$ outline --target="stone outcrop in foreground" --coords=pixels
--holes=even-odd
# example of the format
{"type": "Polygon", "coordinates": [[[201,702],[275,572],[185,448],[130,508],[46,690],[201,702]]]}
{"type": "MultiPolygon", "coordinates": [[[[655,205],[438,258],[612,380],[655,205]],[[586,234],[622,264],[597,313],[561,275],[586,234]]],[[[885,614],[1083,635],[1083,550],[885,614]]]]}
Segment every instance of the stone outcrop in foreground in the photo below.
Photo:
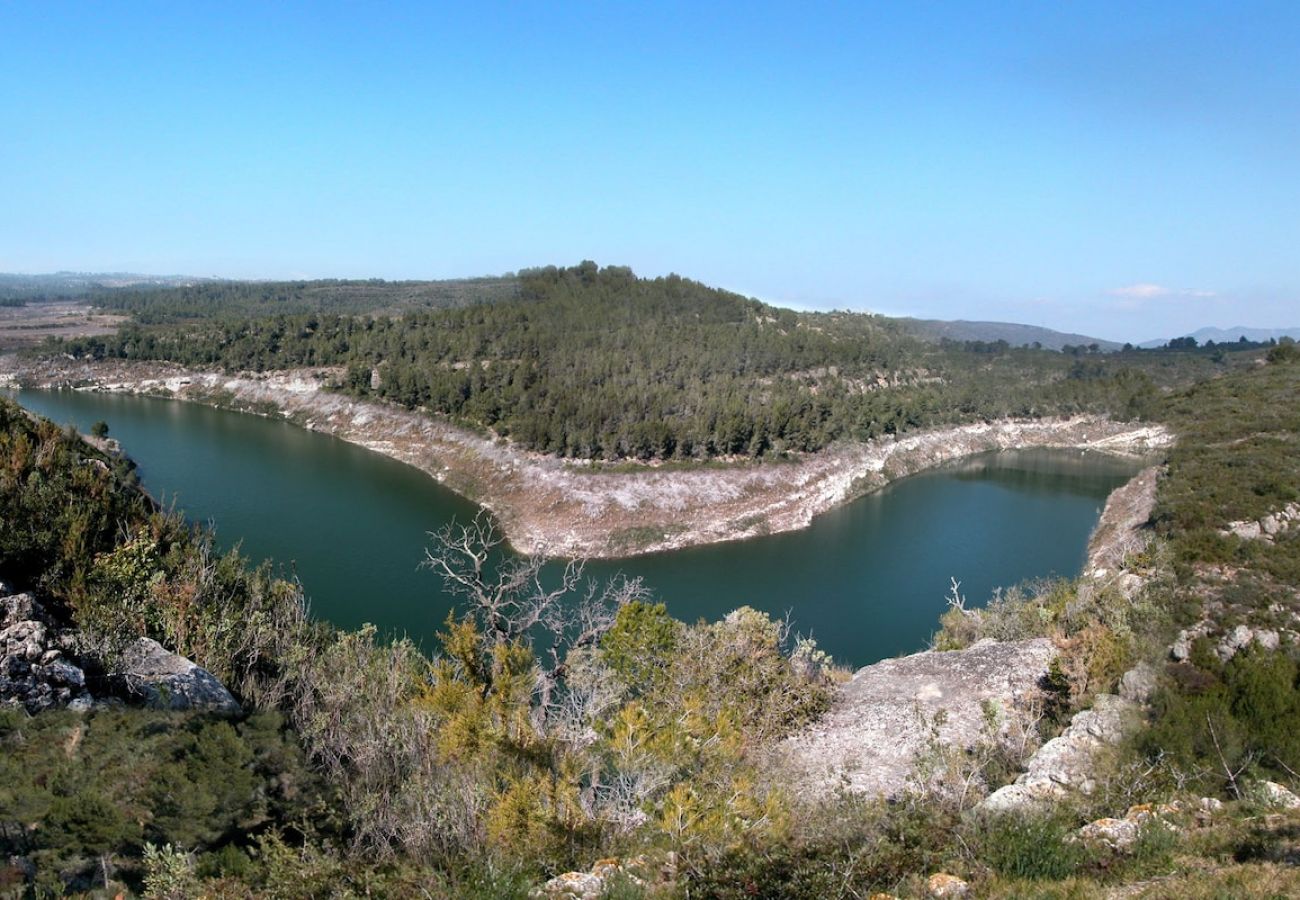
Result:
{"type": "Polygon", "coordinates": [[[185,657],[167,650],[156,641],[142,636],[127,647],[108,679],[118,693],[130,701],[153,708],[176,710],[200,710],[237,715],[242,707],[214,675],[185,657]]]}
{"type": "MultiPolygon", "coordinates": [[[[65,657],[68,636],[58,629],[39,603],[28,593],[0,597],[0,705],[18,705],[32,715],[54,707],[89,708],[92,698],[86,687],[86,678],[82,669],[65,657]]],[[[0,595],[9,593],[0,582],[0,595]]]]}
{"type": "Polygon", "coordinates": [[[1097,760],[1108,748],[1118,744],[1139,719],[1141,706],[1137,701],[1103,693],[1096,697],[1092,707],[1075,715],[1070,724],[1060,735],[1045,743],[1030,759],[1027,770],[1011,784],[1003,786],[982,801],[979,807],[989,812],[1002,813],[1027,807],[1047,806],[1075,794],[1089,795],[1095,788],[1093,776],[1097,760]]]}
{"type": "MultiPolygon", "coordinates": [[[[96,701],[89,688],[87,676],[76,655],[78,632],[60,626],[30,593],[11,595],[4,584],[0,582],[0,705],[19,706],[32,715],[54,708],[89,710],[96,701]]],[[[141,637],[127,647],[110,667],[102,681],[95,681],[96,693],[103,687],[109,695],[133,704],[172,710],[200,710],[223,714],[238,714],[242,709],[237,701],[215,676],[189,659],[167,650],[154,640],[141,637]]],[[[92,659],[92,670],[103,666],[92,659]]]]}
{"type": "Polygon", "coordinates": [[[1041,703],[1042,683],[1057,652],[1049,640],[1043,638],[1017,642],[981,641],[962,651],[927,651],[861,668],[842,689],[826,716],[786,741],[782,748],[783,761],[801,788],[824,796],[839,791],[893,797],[905,792],[918,757],[937,744],[955,749],[967,749],[991,738],[1005,740],[1028,734],[1041,703]],[[997,735],[990,735],[987,722],[989,709],[997,711],[997,735]]]}
{"type": "MultiPolygon", "coordinates": [[[[1061,734],[1043,744],[1026,764],[1026,771],[1011,784],[999,788],[979,805],[988,812],[1002,813],[1024,808],[1045,807],[1075,795],[1091,793],[1095,788],[1094,773],[1100,760],[1140,722],[1142,708],[1157,686],[1157,672],[1144,663],[1124,674],[1117,695],[1101,694],[1094,699],[1092,707],[1077,713],[1061,734]]],[[[1151,466],[1111,493],[1089,544],[1080,595],[1113,584],[1125,599],[1131,600],[1144,588],[1144,578],[1126,567],[1131,556],[1146,549],[1152,538],[1150,519],[1155,505],[1159,468],[1151,466]]]]}

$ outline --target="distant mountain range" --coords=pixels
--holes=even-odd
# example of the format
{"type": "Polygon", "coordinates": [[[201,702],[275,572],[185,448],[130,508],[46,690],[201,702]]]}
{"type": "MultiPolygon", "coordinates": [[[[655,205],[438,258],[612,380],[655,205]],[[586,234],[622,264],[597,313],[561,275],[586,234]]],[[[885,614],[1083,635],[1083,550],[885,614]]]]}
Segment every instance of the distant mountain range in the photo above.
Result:
{"type": "Polygon", "coordinates": [[[1046,328],[1015,323],[959,320],[954,321],[908,318],[899,318],[906,331],[925,340],[938,341],[945,338],[957,341],[977,341],[992,342],[1004,340],[1013,347],[1038,344],[1044,349],[1061,350],[1065,345],[1075,346],[1096,344],[1103,351],[1121,350],[1122,344],[1080,334],[1061,332],[1046,328]]]}
{"type": "MultiPolygon", "coordinates": [[[[1236,342],[1244,336],[1248,341],[1261,342],[1288,336],[1300,340],[1300,326],[1276,329],[1258,328],[1240,326],[1226,329],[1211,327],[1205,327],[1189,334],[1181,334],[1176,337],[1194,337],[1199,345],[1212,341],[1216,343],[1229,343],[1236,342]]],[[[1144,348],[1152,348],[1164,346],[1171,338],[1164,338],[1144,342],[1140,346],[1144,348]]]]}

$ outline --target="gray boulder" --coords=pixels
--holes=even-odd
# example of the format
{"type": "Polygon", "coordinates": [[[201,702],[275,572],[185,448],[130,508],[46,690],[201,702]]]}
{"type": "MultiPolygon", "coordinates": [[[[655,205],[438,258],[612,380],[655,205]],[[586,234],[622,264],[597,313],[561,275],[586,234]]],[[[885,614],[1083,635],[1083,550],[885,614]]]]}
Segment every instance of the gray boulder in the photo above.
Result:
{"type": "Polygon", "coordinates": [[[861,669],[841,689],[830,711],[821,719],[785,741],[780,750],[786,770],[795,782],[812,794],[825,795],[840,791],[893,797],[906,791],[918,758],[936,744],[956,749],[969,749],[988,739],[1025,740],[1042,694],[1041,685],[1057,652],[1047,638],[1018,642],[981,641],[966,650],[942,652],[930,651],[884,661],[861,669]],[[989,735],[988,712],[995,713],[997,734],[989,735]]]}
{"type": "Polygon", "coordinates": [[[1025,773],[1014,782],[995,791],[981,803],[981,808],[989,812],[1002,813],[1027,807],[1051,804],[1074,793],[1086,795],[1095,790],[1094,772],[1096,760],[1107,748],[1115,745],[1139,722],[1141,705],[1119,696],[1103,694],[1095,697],[1093,707],[1076,714],[1062,734],[1045,743],[1030,759],[1025,773]]]}
{"type": "Polygon", "coordinates": [[[1118,692],[1123,699],[1138,703],[1144,703],[1148,702],[1157,689],[1159,681],[1159,673],[1145,661],[1128,671],[1121,677],[1118,692]]]}
{"type": "Polygon", "coordinates": [[[241,706],[215,676],[190,660],[168,650],[150,638],[139,638],[125,649],[108,677],[115,690],[130,701],[156,708],[176,710],[201,710],[230,714],[241,712],[241,706]]]}
{"type": "Polygon", "coordinates": [[[0,598],[0,704],[20,706],[32,715],[56,707],[88,708],[93,699],[87,691],[84,671],[64,657],[60,643],[61,637],[40,605],[30,594],[24,593],[0,598]]]}

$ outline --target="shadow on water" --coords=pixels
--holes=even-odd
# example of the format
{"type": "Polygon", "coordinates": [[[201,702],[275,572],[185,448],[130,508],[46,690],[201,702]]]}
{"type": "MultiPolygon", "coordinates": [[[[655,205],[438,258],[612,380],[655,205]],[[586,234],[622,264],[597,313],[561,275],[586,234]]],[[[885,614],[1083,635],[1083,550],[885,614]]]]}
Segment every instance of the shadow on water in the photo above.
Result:
{"type": "MultiPolygon", "coordinates": [[[[789,613],[798,632],[810,633],[835,657],[858,665],[923,647],[944,608],[950,576],[959,579],[971,604],[983,603],[997,586],[1054,574],[1075,575],[1081,566],[1086,541],[1108,493],[1136,471],[1137,463],[1080,451],[1022,451],[985,455],[912,477],[820,517],[805,531],[589,565],[587,575],[604,580],[620,573],[642,579],[679,619],[716,618],[745,603],[779,616],[789,613]]],[[[407,634],[427,645],[454,603],[431,572],[421,568],[429,532],[452,520],[468,521],[478,508],[411,467],[336,439],[273,420],[166,400],[79,392],[24,391],[18,399],[31,410],[85,430],[102,418],[139,465],[144,486],[197,521],[213,522],[225,547],[241,540],[244,553],[253,559],[274,558],[302,580],[314,614],[348,628],[370,621],[387,633],[407,634]]]]}

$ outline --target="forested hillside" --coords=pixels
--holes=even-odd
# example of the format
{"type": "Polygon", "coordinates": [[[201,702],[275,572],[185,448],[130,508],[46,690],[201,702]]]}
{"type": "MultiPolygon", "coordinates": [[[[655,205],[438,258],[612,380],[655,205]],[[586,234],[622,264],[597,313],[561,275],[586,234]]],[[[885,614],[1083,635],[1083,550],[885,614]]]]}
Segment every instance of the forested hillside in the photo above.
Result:
{"type": "Polygon", "coordinates": [[[897,321],[863,313],[795,313],[675,276],[640,280],[627,268],[583,265],[532,270],[518,276],[518,297],[448,309],[408,309],[399,316],[319,311],[291,314],[309,296],[298,289],[232,285],[229,307],[207,285],[197,293],[149,291],[112,301],[133,312],[137,323],[114,335],[50,344],[44,350],[85,357],[166,360],[194,367],[260,371],[308,366],[339,367],[338,388],[434,413],[509,439],[523,448],[561,456],[602,459],[691,459],[818,450],[839,439],[862,440],[931,425],[1002,417],[1104,412],[1124,419],[1142,416],[1160,389],[1231,365],[1232,360],[1185,355],[1056,353],[978,342],[937,347],[908,336],[897,321]],[[194,315],[192,324],[158,326],[147,323],[194,315]],[[280,302],[286,314],[255,317],[280,302]]]}
{"type": "Polygon", "coordinates": [[[151,324],[220,318],[249,318],[322,312],[339,314],[394,313],[407,309],[450,308],[517,297],[517,279],[507,276],[430,281],[326,280],[276,282],[266,281],[203,281],[181,286],[170,285],[91,290],[86,296],[100,309],[130,314],[136,322],[151,324]]]}

